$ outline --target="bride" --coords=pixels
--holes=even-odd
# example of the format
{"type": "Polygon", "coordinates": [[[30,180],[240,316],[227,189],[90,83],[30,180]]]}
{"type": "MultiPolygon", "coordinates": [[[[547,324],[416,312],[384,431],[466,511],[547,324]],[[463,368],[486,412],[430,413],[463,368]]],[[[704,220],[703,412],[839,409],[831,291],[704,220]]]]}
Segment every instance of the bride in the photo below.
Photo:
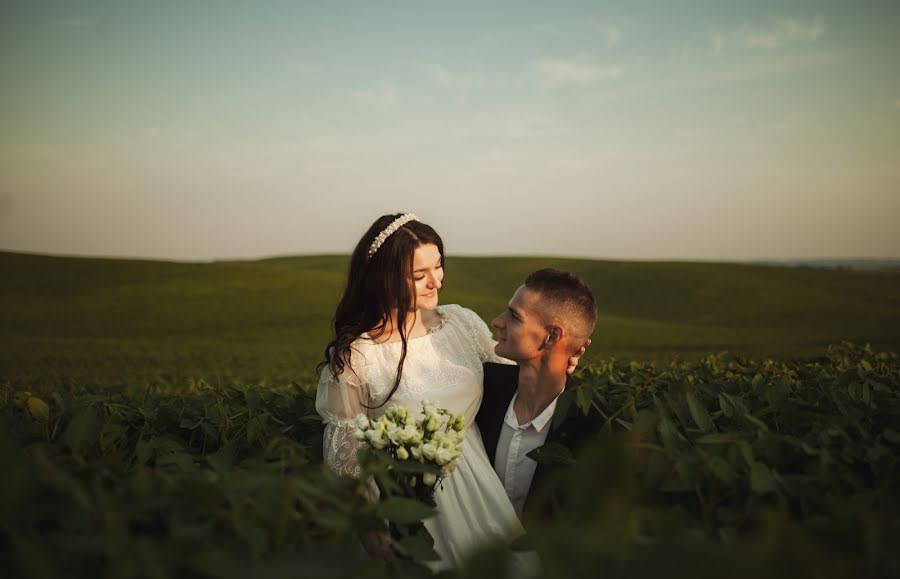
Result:
{"type": "MultiPolygon", "coordinates": [[[[346,287],[334,317],[334,339],[327,345],[315,405],[325,424],[324,460],[339,473],[358,476],[354,417],[362,413],[374,418],[384,413],[391,402],[417,410],[423,400],[431,400],[455,414],[464,416],[467,426],[460,457],[454,472],[443,480],[434,495],[438,515],[425,520],[443,567],[458,567],[475,548],[494,542],[508,542],[525,532],[490,462],[474,419],[482,399],[483,361],[509,362],[496,356],[491,332],[475,312],[456,305],[438,305],[438,294],[444,278],[444,246],[437,233],[410,213],[380,216],[360,239],[352,255],[346,287]]],[[[370,533],[362,538],[367,551],[376,555],[385,547],[377,534],[370,533]]]]}

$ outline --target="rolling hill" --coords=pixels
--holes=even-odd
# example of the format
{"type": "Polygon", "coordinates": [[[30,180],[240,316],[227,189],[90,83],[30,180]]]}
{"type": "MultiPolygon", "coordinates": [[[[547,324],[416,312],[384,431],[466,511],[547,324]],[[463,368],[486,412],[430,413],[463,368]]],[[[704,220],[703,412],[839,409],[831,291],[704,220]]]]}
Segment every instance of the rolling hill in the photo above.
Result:
{"type": "MultiPolygon", "coordinates": [[[[314,368],[328,339],[330,319],[343,286],[347,256],[304,256],[205,263],[59,257],[3,252],[0,256],[0,381],[33,382],[69,382],[182,381],[196,376],[211,380],[226,376],[258,381],[315,381],[314,368]]],[[[459,303],[475,310],[488,322],[505,308],[506,301],[528,272],[549,265],[581,274],[594,289],[601,313],[587,360],[611,357],[664,360],[674,357],[693,358],[721,350],[785,358],[820,354],[825,345],[842,341],[869,342],[877,349],[900,350],[900,271],[827,270],[719,263],[669,262],[625,262],[554,258],[455,258],[448,259],[442,303],[459,303]]]]}

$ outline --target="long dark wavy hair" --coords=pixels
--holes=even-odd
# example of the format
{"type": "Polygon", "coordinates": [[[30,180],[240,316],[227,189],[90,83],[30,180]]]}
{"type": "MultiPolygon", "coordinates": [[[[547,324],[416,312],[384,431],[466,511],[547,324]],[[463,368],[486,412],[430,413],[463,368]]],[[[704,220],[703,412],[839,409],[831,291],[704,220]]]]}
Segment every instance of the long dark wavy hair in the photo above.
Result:
{"type": "Polygon", "coordinates": [[[387,238],[375,254],[370,259],[367,252],[375,238],[401,214],[390,214],[378,218],[358,242],[351,257],[346,286],[333,318],[334,338],[325,348],[325,360],[318,365],[318,372],[327,366],[335,379],[344,371],[352,371],[352,343],[366,331],[374,340],[397,329],[400,333],[402,348],[392,389],[383,402],[370,408],[379,408],[388,402],[399,386],[407,351],[407,317],[415,307],[415,295],[413,277],[413,260],[416,247],[429,244],[436,244],[441,256],[441,265],[444,266],[444,246],[440,237],[432,227],[418,221],[407,222],[387,238]],[[392,310],[397,310],[396,328],[390,328],[392,310]]]}

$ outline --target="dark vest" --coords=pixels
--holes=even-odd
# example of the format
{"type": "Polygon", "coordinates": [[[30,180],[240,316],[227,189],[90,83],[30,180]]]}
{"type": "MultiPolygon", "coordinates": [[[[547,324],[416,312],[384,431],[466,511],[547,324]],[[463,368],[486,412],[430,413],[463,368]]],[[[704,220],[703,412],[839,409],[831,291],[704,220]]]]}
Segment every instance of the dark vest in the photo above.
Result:
{"type": "MultiPolygon", "coordinates": [[[[484,363],[484,394],[476,419],[490,462],[494,464],[499,438],[510,402],[518,387],[519,366],[515,365],[492,363],[484,363]]],[[[582,414],[573,403],[566,409],[558,405],[546,439],[545,444],[556,443],[562,444],[574,452],[587,437],[597,433],[602,426],[602,418],[594,412],[587,415],[582,414]],[[562,412],[566,414],[564,419],[559,417],[562,412]]],[[[529,512],[529,501],[534,494],[534,490],[540,488],[547,478],[558,465],[538,463],[525,503],[525,513],[529,512]]],[[[568,378],[561,398],[577,386],[568,378]]],[[[549,516],[548,512],[541,516],[549,516]]]]}

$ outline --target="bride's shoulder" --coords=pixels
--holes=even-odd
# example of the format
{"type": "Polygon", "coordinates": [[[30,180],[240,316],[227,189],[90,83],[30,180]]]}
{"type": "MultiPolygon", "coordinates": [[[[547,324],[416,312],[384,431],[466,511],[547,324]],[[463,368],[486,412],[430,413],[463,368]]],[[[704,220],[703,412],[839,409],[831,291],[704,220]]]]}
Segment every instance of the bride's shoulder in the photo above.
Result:
{"type": "Polygon", "coordinates": [[[444,320],[458,319],[463,319],[475,313],[474,312],[457,304],[443,304],[437,307],[438,312],[444,320]]]}
{"type": "Polygon", "coordinates": [[[472,310],[456,304],[446,304],[438,307],[445,321],[449,321],[466,327],[485,325],[484,321],[480,317],[477,313],[472,310]]]}

